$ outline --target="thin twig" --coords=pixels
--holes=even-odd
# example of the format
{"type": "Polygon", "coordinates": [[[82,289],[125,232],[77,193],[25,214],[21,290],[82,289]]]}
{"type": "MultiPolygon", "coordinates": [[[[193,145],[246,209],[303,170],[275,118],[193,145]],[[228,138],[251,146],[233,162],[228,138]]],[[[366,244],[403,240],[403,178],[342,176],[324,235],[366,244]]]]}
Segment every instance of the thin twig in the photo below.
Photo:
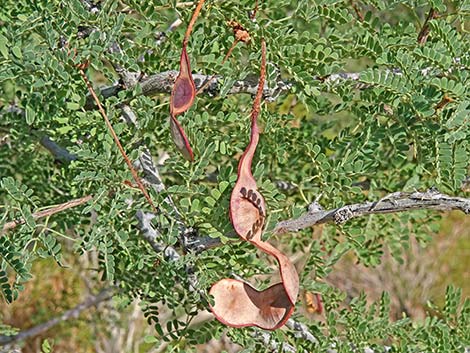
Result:
{"type": "Polygon", "coordinates": [[[206,0],[199,0],[199,1],[194,11],[189,24],[185,33],[183,41],[183,47],[186,47],[187,43],[188,43],[191,32],[197,18],[200,12],[205,1],[206,0]]]}
{"type": "MultiPolygon", "coordinates": [[[[239,41],[238,39],[235,39],[231,46],[224,57],[221,63],[222,66],[226,61],[239,41]]],[[[216,76],[216,74],[214,74],[197,90],[196,95],[197,96],[198,95],[206,89],[206,88],[212,81],[216,76]]]]}
{"type": "Polygon", "coordinates": [[[364,16],[361,12],[358,6],[355,2],[354,0],[350,0],[351,5],[360,21],[363,22],[364,20],[364,16]]]}
{"type": "Polygon", "coordinates": [[[258,0],[255,0],[255,5],[253,9],[249,13],[249,17],[251,21],[255,22],[256,20],[256,16],[258,9],[258,0]]]}
{"type": "Polygon", "coordinates": [[[122,146],[112,126],[102,105],[84,71],[80,67],[79,71],[82,77],[86,84],[88,89],[94,100],[101,114],[102,115],[109,130],[124,159],[130,170],[134,180],[137,184],[140,189],[151,206],[154,212],[158,212],[158,211],[145,188],[142,183],[138,175],[122,146]]]}
{"type": "Polygon", "coordinates": [[[111,299],[115,292],[115,288],[105,288],[97,295],[88,298],[83,302],[71,309],[66,311],[59,316],[52,319],[44,323],[35,326],[29,329],[24,330],[12,336],[0,335],[0,346],[2,346],[20,341],[36,336],[45,332],[60,323],[79,316],[81,312],[104,301],[111,299]]]}
{"type": "MultiPolygon", "coordinates": [[[[87,196],[77,199],[72,200],[42,211],[38,212],[32,214],[33,219],[37,219],[53,215],[60,212],[70,208],[75,207],[82,204],[87,202],[92,199],[92,195],[87,195],[87,196]]],[[[16,220],[8,222],[4,225],[2,229],[2,233],[6,231],[14,228],[19,225],[26,223],[25,219],[16,220]]]]}
{"type": "Polygon", "coordinates": [[[417,40],[420,45],[424,45],[426,42],[429,35],[430,30],[429,27],[429,22],[433,19],[434,19],[438,17],[438,13],[435,9],[431,7],[431,8],[419,33],[418,36],[417,40]]]}

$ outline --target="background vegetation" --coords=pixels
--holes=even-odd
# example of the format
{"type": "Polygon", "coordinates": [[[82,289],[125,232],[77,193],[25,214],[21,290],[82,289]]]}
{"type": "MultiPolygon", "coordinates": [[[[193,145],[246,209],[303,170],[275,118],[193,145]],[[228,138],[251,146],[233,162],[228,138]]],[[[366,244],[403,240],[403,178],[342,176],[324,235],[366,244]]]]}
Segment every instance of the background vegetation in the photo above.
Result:
{"type": "Polygon", "coordinates": [[[255,23],[248,18],[254,1],[207,1],[195,26],[188,46],[193,72],[221,76],[211,93],[198,96],[193,107],[181,119],[195,152],[195,163],[186,162],[173,146],[169,131],[169,90],[146,95],[142,84],[151,75],[178,69],[181,40],[196,3],[152,0],[90,1],[3,0],[0,17],[0,226],[16,220],[15,227],[0,234],[1,335],[7,336],[49,320],[104,288],[114,288],[114,298],[53,330],[19,343],[24,352],[46,351],[123,352],[193,351],[205,349],[250,352],[273,351],[384,351],[385,347],[397,352],[464,352],[470,345],[470,292],[468,220],[461,214],[428,210],[358,217],[343,224],[324,224],[280,236],[270,234],[279,221],[301,216],[316,199],[325,210],[382,199],[391,193],[433,190],[453,196],[468,197],[470,82],[469,31],[470,1],[260,1],[255,23]],[[247,143],[252,95],[232,93],[234,84],[248,81],[259,72],[261,36],[266,39],[268,51],[268,91],[261,115],[262,134],[254,163],[254,174],[268,207],[267,239],[288,254],[300,272],[302,292],[293,319],[304,326],[265,332],[255,328],[231,329],[209,316],[207,290],[220,278],[240,276],[263,289],[277,272],[275,264],[246,243],[234,242],[228,214],[228,202],[239,158],[247,143]],[[129,157],[145,169],[142,157],[148,147],[165,188],[145,173],[149,194],[162,211],[150,223],[157,232],[152,234],[135,215],[152,211],[133,180],[101,117],[89,99],[87,89],[76,65],[89,60],[87,73],[96,88],[116,85],[120,88],[104,101],[105,108],[129,157]],[[237,45],[225,65],[221,61],[234,39],[228,20],[238,21],[251,34],[252,42],[237,45]],[[92,194],[88,203],[41,219],[34,216],[37,211],[92,194]],[[319,312],[311,293],[321,294],[323,311],[319,312]],[[137,84],[121,81],[135,72],[137,84]],[[126,111],[137,117],[137,124],[128,123],[126,111]],[[216,246],[197,248],[191,244],[205,244],[211,239],[216,246]],[[339,72],[360,74],[336,76],[339,72]],[[173,248],[181,256],[170,256],[173,248]]]}

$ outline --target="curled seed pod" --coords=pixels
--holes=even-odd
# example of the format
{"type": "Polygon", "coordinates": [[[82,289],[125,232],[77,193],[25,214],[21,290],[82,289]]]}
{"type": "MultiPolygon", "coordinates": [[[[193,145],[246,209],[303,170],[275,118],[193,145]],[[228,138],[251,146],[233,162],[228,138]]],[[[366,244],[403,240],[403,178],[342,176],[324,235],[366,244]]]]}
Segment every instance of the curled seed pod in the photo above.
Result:
{"type": "Polygon", "coordinates": [[[212,286],[210,293],[214,298],[214,304],[211,308],[217,319],[227,325],[235,327],[256,326],[264,329],[273,330],[283,326],[294,310],[299,290],[299,279],[295,267],[285,255],[269,243],[262,241],[261,236],[265,225],[266,207],[263,196],[258,192],[256,182],[251,171],[252,161],[259,139],[259,131],[257,123],[266,73],[266,49],[264,39],[262,45],[262,61],[260,77],[257,93],[253,105],[251,117],[251,132],[249,144],[239,162],[237,181],[232,192],[230,202],[230,218],[236,232],[243,240],[251,242],[260,250],[275,257],[279,265],[282,282],[273,285],[262,291],[258,291],[249,284],[235,279],[222,279],[212,286]]]}

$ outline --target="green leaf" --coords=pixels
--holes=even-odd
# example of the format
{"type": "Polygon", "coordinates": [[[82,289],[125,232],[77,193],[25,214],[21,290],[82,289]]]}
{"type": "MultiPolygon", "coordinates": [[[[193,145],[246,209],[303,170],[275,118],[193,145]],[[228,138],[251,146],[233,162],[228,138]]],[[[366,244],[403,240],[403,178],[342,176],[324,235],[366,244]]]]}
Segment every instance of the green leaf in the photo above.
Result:
{"type": "Polygon", "coordinates": [[[144,342],[148,344],[150,344],[155,343],[159,341],[157,337],[152,335],[146,335],[144,338],[144,342]]]}
{"type": "Polygon", "coordinates": [[[22,215],[24,218],[27,225],[32,229],[34,229],[36,225],[36,222],[35,222],[33,217],[29,206],[27,205],[23,205],[22,210],[22,215]]]}
{"type": "Polygon", "coordinates": [[[80,108],[80,104],[79,103],[71,102],[67,102],[66,107],[68,108],[66,109],[73,110],[78,110],[80,108]]]}
{"type": "Polygon", "coordinates": [[[19,46],[13,46],[15,47],[11,47],[13,48],[11,49],[14,56],[19,59],[22,59],[23,57],[21,49],[19,46]]]}
{"type": "Polygon", "coordinates": [[[36,114],[35,110],[30,106],[27,106],[25,110],[25,114],[26,122],[28,125],[32,125],[33,124],[35,120],[36,114]]]}
{"type": "Polygon", "coordinates": [[[6,37],[1,34],[0,35],[0,54],[6,59],[8,59],[9,55],[8,48],[8,41],[6,37]]]}
{"type": "Polygon", "coordinates": [[[50,344],[48,339],[46,339],[42,342],[41,347],[41,349],[42,353],[48,353],[52,352],[52,347],[54,346],[50,344]]]}

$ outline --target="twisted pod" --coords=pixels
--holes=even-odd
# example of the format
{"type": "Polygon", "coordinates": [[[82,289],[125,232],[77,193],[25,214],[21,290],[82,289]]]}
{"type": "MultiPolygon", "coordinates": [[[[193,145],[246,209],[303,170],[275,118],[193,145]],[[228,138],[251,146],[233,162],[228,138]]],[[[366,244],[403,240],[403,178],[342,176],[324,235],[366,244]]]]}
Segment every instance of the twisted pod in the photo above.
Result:
{"type": "MultiPolygon", "coordinates": [[[[176,116],[182,114],[192,106],[196,95],[203,91],[212,81],[215,77],[215,73],[201,86],[197,92],[191,71],[189,58],[187,52],[187,45],[193,27],[205,1],[206,0],[199,0],[197,5],[193,13],[183,39],[182,48],[180,59],[180,70],[172,90],[170,100],[170,128],[173,141],[177,148],[184,158],[190,161],[194,161],[194,155],[188,139],[176,116]]],[[[229,25],[233,28],[235,40],[223,59],[222,64],[226,61],[239,41],[246,43],[250,41],[250,36],[246,30],[239,24],[235,21],[229,21],[229,25]]]]}
{"type": "Polygon", "coordinates": [[[259,131],[257,123],[265,80],[266,72],[266,45],[263,38],[261,43],[262,57],[260,76],[257,92],[253,104],[251,115],[251,130],[250,141],[239,162],[238,169],[238,178],[231,195],[229,213],[232,224],[237,234],[244,240],[253,244],[262,251],[275,257],[278,262],[282,282],[273,285],[263,291],[259,291],[247,283],[232,279],[222,279],[212,286],[210,293],[214,298],[214,304],[211,309],[217,319],[227,325],[235,327],[256,326],[264,329],[273,330],[279,328],[288,320],[294,309],[299,289],[299,279],[295,267],[285,255],[269,243],[262,240],[261,236],[264,229],[266,217],[266,205],[263,197],[257,189],[256,181],[251,172],[252,161],[259,139],[259,131]]]}
{"type": "Polygon", "coordinates": [[[195,84],[193,80],[190,66],[190,62],[187,53],[187,44],[194,24],[201,10],[205,0],[199,0],[199,1],[194,11],[189,24],[185,33],[182,46],[182,50],[180,58],[180,70],[172,90],[170,100],[170,126],[172,138],[177,148],[182,154],[184,158],[190,161],[194,161],[194,155],[187,137],[183,129],[176,118],[176,116],[183,113],[192,106],[196,95],[196,91],[195,84]]]}

